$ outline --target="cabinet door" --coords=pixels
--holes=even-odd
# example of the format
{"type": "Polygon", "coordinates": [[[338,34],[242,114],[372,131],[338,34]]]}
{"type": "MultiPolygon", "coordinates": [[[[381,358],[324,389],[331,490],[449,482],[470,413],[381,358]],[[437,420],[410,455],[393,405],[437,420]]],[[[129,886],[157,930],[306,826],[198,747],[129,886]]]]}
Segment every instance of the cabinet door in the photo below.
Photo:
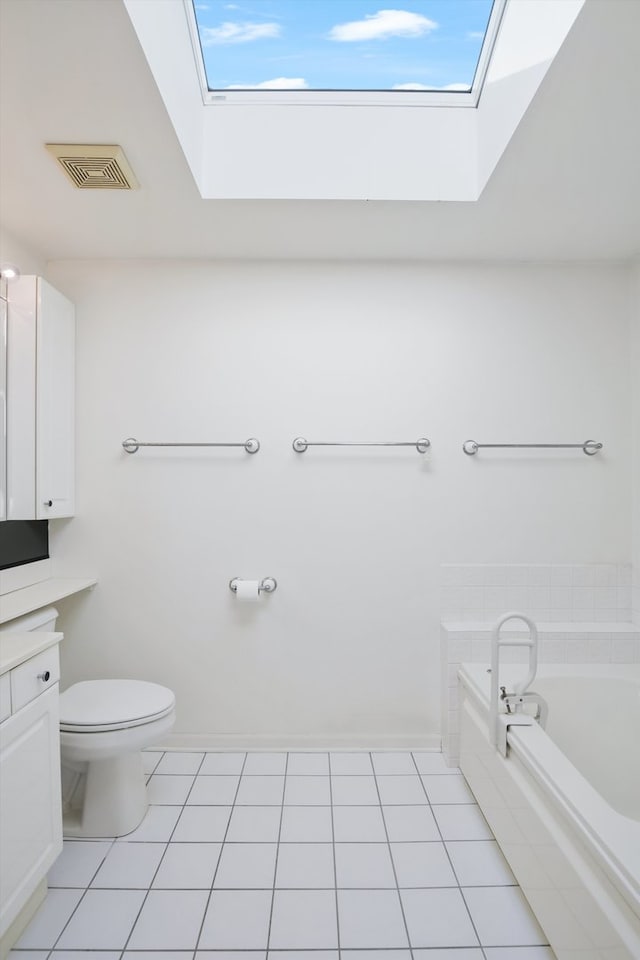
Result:
{"type": "Polygon", "coordinates": [[[58,691],[57,684],[0,725],[0,938],[31,896],[62,849],[62,822],[60,788],[58,691]]]}
{"type": "Polygon", "coordinates": [[[37,280],[36,276],[23,276],[12,282],[8,294],[7,353],[7,520],[35,520],[35,432],[36,400],[36,302],[37,280]]]}
{"type": "Polygon", "coordinates": [[[38,277],[36,392],[36,519],[44,519],[72,516],[74,512],[74,416],[75,394],[75,317],[73,305],[61,294],[42,279],[38,277]]]}

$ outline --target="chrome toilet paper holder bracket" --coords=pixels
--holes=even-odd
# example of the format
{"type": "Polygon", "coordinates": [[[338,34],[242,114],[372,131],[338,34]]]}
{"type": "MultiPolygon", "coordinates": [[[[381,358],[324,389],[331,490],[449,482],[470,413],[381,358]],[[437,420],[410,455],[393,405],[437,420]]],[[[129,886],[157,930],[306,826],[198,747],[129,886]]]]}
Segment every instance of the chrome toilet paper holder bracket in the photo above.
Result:
{"type": "MultiPolygon", "coordinates": [[[[277,587],[277,582],[275,578],[271,577],[264,577],[258,587],[259,592],[273,593],[277,587]]],[[[236,594],[238,582],[243,578],[235,577],[229,581],[229,589],[236,594]]]]}

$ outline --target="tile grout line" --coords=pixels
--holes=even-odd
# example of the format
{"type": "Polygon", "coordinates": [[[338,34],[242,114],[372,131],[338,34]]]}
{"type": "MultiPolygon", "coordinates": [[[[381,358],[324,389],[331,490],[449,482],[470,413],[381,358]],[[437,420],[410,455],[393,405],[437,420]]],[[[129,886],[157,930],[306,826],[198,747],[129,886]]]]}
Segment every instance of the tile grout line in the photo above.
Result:
{"type": "MultiPolygon", "coordinates": [[[[89,882],[85,887],[75,907],[67,919],[58,935],[54,940],[53,945],[49,948],[43,948],[48,951],[48,956],[52,955],[59,941],[84,900],[97,873],[103,865],[104,861],[115,845],[117,837],[111,838],[103,838],[105,841],[110,843],[109,849],[94,872],[89,882]]],[[[90,838],[78,838],[78,842],[86,842],[90,838]]],[[[96,838],[99,843],[101,838],[96,838]]],[[[162,757],[156,762],[159,763],[162,757]]],[[[64,844],[64,835],[63,837],[63,846],[64,844]]],[[[145,781],[145,789],[146,787],[146,779],[145,781]]]]}
{"type": "MultiPolygon", "coordinates": [[[[107,838],[82,838],[66,838],[71,842],[90,842],[94,839],[97,843],[103,840],[110,843],[109,849],[92,875],[88,883],[85,887],[76,905],[67,919],[57,937],[55,938],[52,947],[42,949],[48,952],[47,960],[49,960],[55,949],[57,944],[88,893],[92,883],[107,857],[114,847],[117,840],[117,837],[107,838]]],[[[142,772],[145,779],[145,789],[148,782],[147,778],[151,777],[153,773],[149,774],[142,772]]],[[[161,756],[156,762],[154,769],[155,770],[165,754],[164,750],[161,756]]],[[[62,887],[52,889],[71,889],[62,887]]],[[[112,952],[119,952],[117,948],[112,952]]],[[[63,835],[63,845],[65,839],[63,835]]]]}
{"type": "Polygon", "coordinates": [[[282,794],[282,799],[276,849],[276,855],[274,869],[272,894],[267,935],[267,940],[265,950],[265,958],[267,958],[269,952],[271,936],[271,931],[276,891],[276,883],[280,842],[284,812],[288,765],[289,761],[289,752],[286,752],[285,759],[285,765],[282,794]]]}
{"type": "MultiPolygon", "coordinates": [[[[95,954],[98,960],[101,953],[110,952],[119,956],[120,960],[124,960],[131,937],[149,896],[153,889],[153,885],[172,841],[183,813],[188,806],[193,808],[228,806],[228,804],[195,804],[189,805],[188,801],[202,776],[210,777],[225,774],[200,774],[208,754],[216,751],[204,751],[197,771],[191,775],[193,779],[182,804],[150,804],[149,806],[163,807],[168,806],[181,808],[167,841],[137,841],[138,845],[162,843],[164,847],[160,859],[151,879],[146,888],[139,888],[145,891],[140,907],[130,929],[123,948],[116,948],[112,950],[106,947],[70,948],[71,953],[80,953],[87,949],[95,954]]],[[[65,838],[72,844],[79,844],[86,843],[92,840],[104,842],[108,849],[94,870],[86,886],[82,890],[80,898],[62,928],[60,932],[53,942],[53,946],[48,948],[13,948],[18,955],[23,950],[43,950],[47,960],[54,960],[57,952],[57,946],[65,931],[76,914],[89,891],[112,890],[129,890],[133,891],[137,888],[117,887],[92,888],[92,884],[108,857],[118,844],[123,846],[127,843],[136,843],[136,841],[127,841],[126,836],[121,840],[117,838],[65,838]]],[[[429,773],[423,775],[418,768],[417,760],[412,751],[407,751],[411,757],[419,779],[423,793],[426,797],[426,803],[434,819],[439,839],[431,842],[441,843],[444,849],[456,882],[455,885],[405,888],[410,889],[430,890],[437,889],[458,889],[465,905],[465,908],[478,942],[478,946],[471,949],[478,949],[485,960],[487,956],[485,951],[495,945],[490,944],[482,945],[465,896],[463,888],[445,842],[438,822],[434,814],[434,806],[429,797],[429,792],[424,782],[423,776],[429,776],[429,773]]],[[[234,811],[249,806],[258,806],[264,808],[274,808],[277,804],[239,804],[237,800],[246,765],[250,752],[245,752],[238,780],[227,823],[222,840],[208,896],[195,947],[184,950],[185,956],[189,955],[192,960],[197,960],[198,951],[204,925],[211,901],[224,847],[226,843],[234,811]]],[[[259,960],[267,960],[267,953],[270,948],[271,930],[275,900],[278,862],[281,840],[287,783],[287,779],[291,780],[298,776],[308,778],[314,777],[321,778],[327,774],[289,774],[289,752],[286,752],[285,769],[283,780],[282,796],[280,806],[280,818],[272,887],[242,887],[225,889],[242,891],[247,890],[271,890],[272,895],[267,940],[264,956],[262,948],[256,952],[256,959],[260,953],[259,960]]],[[[333,889],[335,893],[336,911],[336,920],[338,940],[337,950],[338,958],[347,959],[352,951],[365,948],[342,948],[340,944],[340,928],[338,908],[338,892],[335,831],[332,772],[330,761],[330,754],[323,752],[329,759],[329,788],[332,829],[332,840],[334,887],[319,888],[313,887],[301,887],[281,888],[289,890],[312,890],[323,889],[328,891],[333,889]]],[[[378,798],[377,806],[381,810],[385,832],[386,841],[378,841],[379,847],[385,842],[389,853],[402,914],[408,941],[408,951],[413,960],[413,948],[408,933],[408,928],[404,911],[404,907],[387,827],[380,792],[379,778],[391,777],[391,774],[378,774],[373,763],[372,753],[368,753],[369,761],[372,767],[373,777],[378,798]]],[[[511,883],[469,884],[467,886],[474,889],[484,889],[521,888],[516,881],[511,883]]],[[[198,891],[206,890],[206,888],[198,887],[189,888],[185,887],[164,887],[159,889],[169,892],[178,892],[187,890],[198,891]]],[[[326,804],[293,804],[292,807],[300,809],[326,807],[326,804]]],[[[459,804],[446,803],[434,805],[438,806],[479,806],[475,802],[459,804]]],[[[157,761],[153,771],[145,776],[151,778],[167,753],[163,752],[157,761]]],[[[353,889],[374,890],[372,889],[393,891],[393,887],[363,887],[353,889]]],[[[142,947],[137,950],[129,950],[128,956],[133,957],[138,952],[148,952],[150,948],[142,947]]],[[[299,952],[297,948],[275,948],[286,953],[294,953],[299,952]]],[[[367,948],[374,951],[383,953],[392,949],[387,947],[381,948],[367,948]]],[[[247,948],[231,948],[228,952],[245,953],[247,948]]],[[[327,948],[305,948],[304,952],[318,952],[327,948]]],[[[344,808],[361,806],[363,804],[337,804],[344,808]]],[[[277,775],[263,774],[252,774],[248,777],[268,777],[277,775]]],[[[151,952],[169,953],[174,951],[162,948],[151,952]]],[[[416,804],[387,804],[396,808],[416,804]]],[[[549,948],[548,941],[534,945],[549,948]]],[[[195,845],[208,842],[205,840],[190,841],[195,845]]],[[[358,776],[354,774],[337,774],[336,777],[347,776],[358,776]]],[[[178,776],[181,774],[162,774],[158,776],[178,776]]],[[[487,842],[487,839],[476,839],[477,843],[487,842]]],[[[245,840],[238,843],[251,843],[255,841],[245,840]]],[[[363,777],[371,777],[370,773],[359,775],[363,777]]],[[[407,840],[406,843],[416,843],[416,840],[407,840]]],[[[174,949],[182,952],[184,948],[178,947],[174,949]]],[[[373,808],[377,804],[364,804],[373,808]]],[[[491,831],[491,840],[495,843],[495,839],[491,831]]],[[[534,946],[533,944],[522,944],[521,946],[534,946]]],[[[407,776],[407,774],[397,774],[396,776],[407,776]]],[[[60,887],[56,889],[75,889],[60,887]]],[[[361,841],[361,843],[368,843],[371,841],[361,841]]],[[[273,841],[262,841],[266,844],[273,841]]],[[[464,775],[460,774],[460,778],[464,779],[464,775]]],[[[517,944],[509,945],[514,948],[517,944]]],[[[319,843],[326,841],[315,841],[319,843]]],[[[469,843],[474,841],[464,841],[469,843]]]]}
{"type": "Polygon", "coordinates": [[[221,843],[215,870],[213,875],[205,908],[196,940],[196,945],[193,952],[193,960],[196,960],[197,953],[214,890],[215,882],[219,868],[222,854],[236,805],[236,801],[242,779],[243,774],[249,752],[245,752],[231,809],[222,841],[221,843]]]}
{"type": "MultiPolygon", "coordinates": [[[[515,889],[519,884],[504,884],[492,883],[490,884],[466,884],[459,889],[488,890],[515,889]]],[[[400,890],[452,890],[461,885],[457,882],[452,884],[440,884],[403,886],[400,890]]],[[[334,885],[329,886],[277,886],[278,890],[294,891],[301,890],[312,892],[316,890],[331,891],[335,889],[334,885]]],[[[251,891],[269,891],[273,889],[273,885],[266,886],[252,886],[220,887],[216,889],[234,892],[251,891]]],[[[211,888],[199,886],[187,887],[182,886],[178,887],[156,887],[154,891],[176,892],[187,891],[191,892],[207,890],[211,888]]],[[[347,890],[373,890],[377,891],[384,890],[394,890],[395,886],[368,886],[359,885],[337,888],[347,890]]],[[[101,887],[91,889],[99,892],[103,890],[113,891],[118,890],[128,890],[133,891],[147,889],[143,887],[101,887]]],[[[374,842],[368,841],[362,845],[382,847],[387,845],[387,841],[374,842]]],[[[354,841],[338,841],[337,845],[344,845],[354,846],[354,841]]],[[[50,947],[30,948],[20,948],[30,950],[34,949],[44,951],[54,949],[50,947]]],[[[84,888],[64,887],[54,888],[57,889],[71,891],[84,888]]],[[[112,948],[69,948],[72,949],[103,949],[115,952],[112,948]]],[[[306,841],[294,841],[295,845],[308,845],[306,841]]],[[[322,841],[318,844],[328,845],[329,841],[322,841]]],[[[409,841],[413,843],[426,843],[426,841],[409,841]]],[[[202,841],[206,843],[219,843],[216,841],[202,841]]],[[[232,841],[229,845],[234,846],[239,845],[232,841]]],[[[364,948],[342,948],[346,949],[366,949],[364,948]]],[[[538,944],[535,946],[543,946],[548,944],[538,944]]],[[[276,846],[273,842],[268,846],[276,846]]],[[[398,841],[392,841],[395,845],[398,841]]],[[[158,846],[161,842],[155,842],[158,846]]]]}
{"type": "Polygon", "coordinates": [[[458,876],[452,861],[438,822],[433,810],[433,806],[430,800],[429,795],[419,770],[414,756],[412,751],[411,757],[417,772],[420,778],[420,782],[428,802],[430,811],[437,829],[444,850],[456,881],[458,890],[471,924],[484,960],[487,960],[485,951],[480,939],[477,929],[462,890],[458,876]]]}
{"type": "MultiPolygon", "coordinates": [[[[109,848],[93,873],[88,883],[85,887],[75,907],[72,911],[62,928],[58,936],[51,947],[42,949],[48,951],[47,960],[51,957],[57,943],[71,921],[81,904],[90,888],[92,883],[107,857],[113,848],[116,842],[115,838],[108,838],[104,841],[109,843],[109,848]]],[[[72,842],[87,842],[86,838],[79,838],[74,841],[68,838],[72,842]]],[[[51,889],[73,889],[61,887],[51,889]]],[[[27,950],[32,948],[23,948],[27,950]]]]}
{"type": "Polygon", "coordinates": [[[399,885],[395,864],[392,853],[390,840],[379,788],[376,769],[373,760],[373,752],[370,752],[369,757],[373,772],[374,781],[378,797],[380,813],[384,828],[387,848],[396,886],[396,891],[400,907],[411,960],[414,960],[413,947],[409,933],[408,925],[399,885]]]}
{"type": "MultiPolygon", "coordinates": [[[[184,811],[186,807],[188,798],[195,784],[199,771],[203,764],[206,757],[206,752],[203,752],[201,761],[193,777],[193,782],[181,807],[180,812],[165,844],[165,848],[158,864],[149,883],[137,914],[125,942],[120,955],[120,960],[124,960],[125,953],[133,932],[151,892],[153,883],[157,874],[166,855],[169,845],[184,811]]],[[[158,761],[158,765],[167,754],[166,750],[162,758],[158,761]]],[[[195,948],[192,952],[195,959],[195,948]]]]}
{"type": "Polygon", "coordinates": [[[340,933],[340,926],[338,893],[335,829],[334,816],[333,791],[333,776],[331,764],[331,752],[327,750],[327,760],[329,772],[329,785],[330,807],[331,822],[332,842],[333,868],[335,896],[337,942],[338,960],[342,960],[342,953],[340,933]]]}

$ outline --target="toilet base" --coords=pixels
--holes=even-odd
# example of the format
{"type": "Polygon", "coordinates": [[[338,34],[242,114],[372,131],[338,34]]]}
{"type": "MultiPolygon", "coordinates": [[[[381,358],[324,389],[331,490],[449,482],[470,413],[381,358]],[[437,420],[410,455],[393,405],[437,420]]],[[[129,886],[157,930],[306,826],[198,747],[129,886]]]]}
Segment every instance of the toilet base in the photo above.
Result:
{"type": "Polygon", "coordinates": [[[120,837],[132,832],[144,818],[148,805],[145,777],[143,772],[141,750],[163,738],[172,729],[176,714],[173,710],[157,719],[131,727],[78,733],[61,728],[60,740],[63,777],[63,835],[67,837],[120,837]]]}
{"type": "Polygon", "coordinates": [[[148,807],[148,799],[141,754],[137,751],[103,759],[95,759],[88,762],[65,765],[64,774],[75,778],[75,785],[63,812],[63,836],[71,838],[96,838],[124,836],[137,828],[144,817],[148,807]]]}

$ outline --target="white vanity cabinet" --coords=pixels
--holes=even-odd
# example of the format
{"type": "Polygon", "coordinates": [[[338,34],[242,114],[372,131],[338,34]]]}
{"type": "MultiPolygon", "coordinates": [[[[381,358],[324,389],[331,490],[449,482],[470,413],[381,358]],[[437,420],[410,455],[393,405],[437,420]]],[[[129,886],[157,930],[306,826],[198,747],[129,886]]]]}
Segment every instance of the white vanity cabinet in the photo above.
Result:
{"type": "Polygon", "coordinates": [[[75,311],[72,303],[42,278],[34,276],[23,276],[8,284],[7,349],[6,466],[6,520],[45,519],[73,516],[74,511],[74,467],[75,331],[75,311]]]}
{"type": "Polygon", "coordinates": [[[38,634],[38,641],[33,642],[33,634],[15,635],[3,637],[0,646],[0,668],[4,664],[5,672],[0,675],[0,737],[0,956],[15,941],[46,892],[46,874],[62,849],[62,825],[60,773],[58,689],[59,672],[57,644],[62,634],[38,634]],[[7,660],[20,660],[11,647],[28,647],[29,643],[37,652],[8,671],[7,660]],[[43,643],[51,644],[42,650],[43,643]]]}

